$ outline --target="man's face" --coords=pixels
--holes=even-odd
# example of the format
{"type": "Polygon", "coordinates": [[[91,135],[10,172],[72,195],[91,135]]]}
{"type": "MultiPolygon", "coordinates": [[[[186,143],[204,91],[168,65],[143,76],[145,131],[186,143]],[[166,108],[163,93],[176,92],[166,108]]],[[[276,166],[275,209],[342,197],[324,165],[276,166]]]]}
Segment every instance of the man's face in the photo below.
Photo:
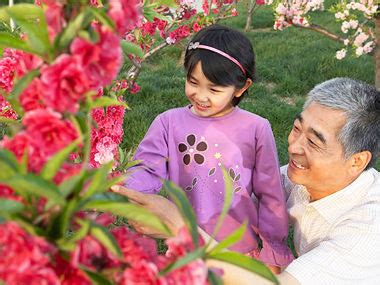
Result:
{"type": "Polygon", "coordinates": [[[293,127],[288,138],[289,148],[288,146],[289,157],[288,176],[293,183],[304,185],[310,194],[312,200],[317,200],[322,198],[342,189],[352,182],[352,178],[349,173],[350,161],[345,159],[342,146],[338,140],[338,134],[347,119],[342,111],[332,109],[316,103],[312,103],[295,119],[293,127]]]}

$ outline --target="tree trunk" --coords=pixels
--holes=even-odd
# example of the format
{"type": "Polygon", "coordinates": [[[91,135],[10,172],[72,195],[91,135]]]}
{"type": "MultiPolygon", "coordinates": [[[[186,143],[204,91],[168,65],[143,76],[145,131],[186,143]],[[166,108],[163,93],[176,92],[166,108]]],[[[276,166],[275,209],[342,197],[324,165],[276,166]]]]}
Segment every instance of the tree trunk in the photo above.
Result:
{"type": "Polygon", "coordinates": [[[375,66],[375,85],[378,91],[379,90],[380,92],[380,17],[379,15],[375,17],[375,34],[376,46],[374,54],[375,66]]]}
{"type": "Polygon", "coordinates": [[[255,6],[256,6],[256,0],[248,0],[248,6],[247,17],[246,21],[245,32],[248,32],[252,27],[252,18],[255,6]]]}

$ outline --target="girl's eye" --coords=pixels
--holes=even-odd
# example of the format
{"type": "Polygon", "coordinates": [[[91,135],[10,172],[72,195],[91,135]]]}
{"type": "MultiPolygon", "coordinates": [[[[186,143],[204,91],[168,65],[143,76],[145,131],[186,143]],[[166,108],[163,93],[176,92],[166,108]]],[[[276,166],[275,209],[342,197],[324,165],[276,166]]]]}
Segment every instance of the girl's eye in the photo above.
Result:
{"type": "Polygon", "coordinates": [[[211,90],[210,88],[211,91],[216,93],[221,92],[220,90],[212,88],[211,90]]]}

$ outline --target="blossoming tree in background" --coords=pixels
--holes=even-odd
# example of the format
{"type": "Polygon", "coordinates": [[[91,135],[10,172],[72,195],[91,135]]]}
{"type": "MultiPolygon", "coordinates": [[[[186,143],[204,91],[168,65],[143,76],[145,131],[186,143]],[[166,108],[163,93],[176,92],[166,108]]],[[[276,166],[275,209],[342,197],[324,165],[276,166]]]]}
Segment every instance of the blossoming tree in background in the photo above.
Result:
{"type": "Polygon", "coordinates": [[[335,33],[321,26],[311,23],[310,11],[324,10],[324,0],[297,0],[287,1],[279,0],[274,2],[269,0],[268,5],[273,5],[275,12],[275,18],[274,29],[278,30],[282,30],[291,26],[308,29],[319,33],[335,41],[341,42],[342,48],[336,52],[336,58],[339,60],[343,59],[349,52],[358,57],[367,54],[374,55],[376,66],[376,72],[375,79],[376,87],[380,90],[380,49],[375,46],[379,44],[380,28],[380,20],[378,14],[378,3],[374,0],[340,0],[329,9],[332,16],[341,26],[341,33],[335,33]]]}
{"type": "MultiPolygon", "coordinates": [[[[212,248],[199,239],[195,216],[183,192],[170,182],[165,182],[164,187],[183,215],[186,225],[178,234],[167,241],[168,251],[165,255],[157,254],[155,241],[132,232],[125,225],[117,226],[114,222],[115,215],[156,229],[167,236],[172,235],[171,230],[151,213],[128,201],[125,197],[108,191],[111,186],[124,180],[123,170],[128,166],[117,149],[123,134],[121,125],[126,105],[121,99],[125,89],[136,88],[122,81],[115,82],[123,61],[122,46],[126,54],[134,60],[139,46],[120,39],[144,22],[145,7],[149,5],[136,0],[89,1],[39,0],[34,4],[23,4],[0,8],[0,21],[8,22],[11,18],[17,26],[16,30],[0,32],[0,46],[3,55],[0,61],[1,122],[10,125],[7,134],[0,142],[0,282],[10,285],[27,284],[220,284],[218,275],[206,267],[205,259],[223,260],[249,269],[275,282],[275,278],[267,268],[259,262],[235,253],[222,251],[240,238],[245,230],[245,224],[219,245],[212,248]]],[[[222,223],[232,197],[232,184],[226,177],[225,203],[218,225],[222,223]]],[[[165,6],[156,7],[146,10],[151,13],[165,6]]]]}
{"type": "Polygon", "coordinates": [[[128,41],[139,45],[142,51],[137,51],[138,56],[130,56],[130,62],[124,67],[127,80],[135,80],[139,74],[143,62],[150,57],[168,46],[179,44],[182,40],[187,39],[200,30],[205,27],[215,23],[219,20],[237,16],[236,1],[230,0],[204,0],[200,1],[194,0],[180,0],[176,6],[172,7],[162,7],[156,2],[145,6],[145,10],[149,8],[149,11],[144,19],[138,24],[136,28],[128,32],[125,37],[128,41]]]}

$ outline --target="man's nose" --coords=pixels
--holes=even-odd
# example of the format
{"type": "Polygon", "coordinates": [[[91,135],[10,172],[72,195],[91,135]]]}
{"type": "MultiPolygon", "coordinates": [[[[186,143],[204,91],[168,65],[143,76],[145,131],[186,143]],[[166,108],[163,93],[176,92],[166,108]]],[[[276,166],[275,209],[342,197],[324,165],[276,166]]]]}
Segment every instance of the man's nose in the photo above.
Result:
{"type": "Polygon", "coordinates": [[[289,154],[303,154],[304,152],[304,146],[305,136],[302,134],[295,138],[291,138],[290,136],[288,143],[289,142],[288,150],[289,154]]]}

